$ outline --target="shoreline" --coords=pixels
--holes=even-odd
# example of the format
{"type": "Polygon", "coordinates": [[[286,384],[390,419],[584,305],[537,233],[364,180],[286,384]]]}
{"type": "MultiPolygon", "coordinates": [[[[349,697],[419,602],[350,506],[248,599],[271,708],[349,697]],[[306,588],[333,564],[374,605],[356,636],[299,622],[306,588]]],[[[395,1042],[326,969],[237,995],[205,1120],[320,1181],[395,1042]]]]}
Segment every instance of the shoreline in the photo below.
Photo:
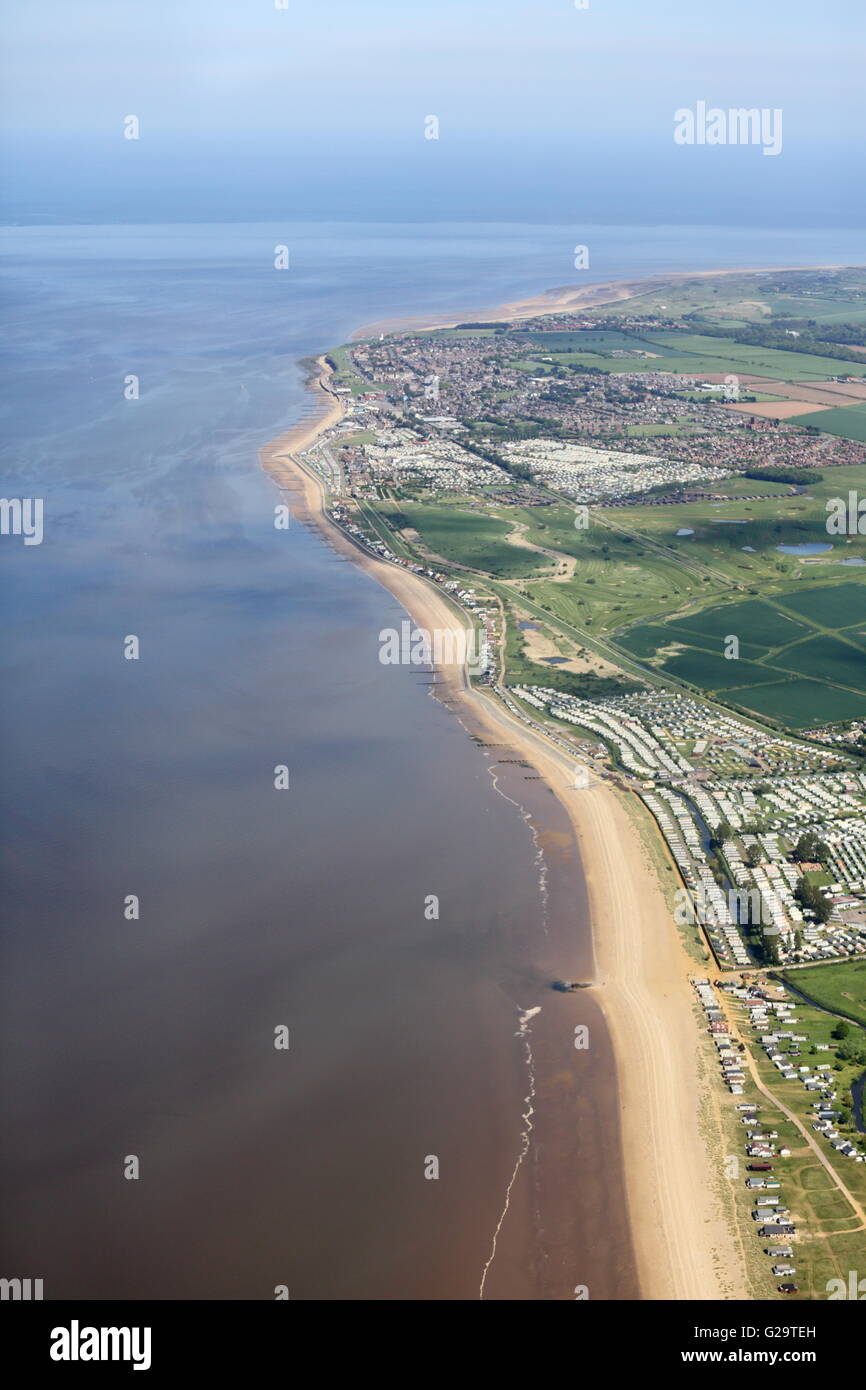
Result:
{"type": "MultiPolygon", "coordinates": [[[[450,698],[465,707],[468,716],[533,764],[565,811],[575,839],[589,899],[592,948],[596,965],[592,994],[604,1015],[614,1052],[620,1123],[621,1161],[641,1295],[644,1300],[748,1299],[748,1283],[735,1233],[707,1171],[724,1156],[710,1152],[700,1124],[700,1036],[689,978],[695,971],[676,930],[657,877],[620,793],[597,780],[586,790],[573,789],[573,760],[519,721],[486,689],[470,686],[464,667],[437,669],[450,698]]],[[[322,354],[316,360],[321,373],[310,385],[319,410],[259,451],[263,467],[278,487],[304,499],[302,521],[316,525],[338,552],[350,558],[392,593],[418,626],[429,630],[454,628],[455,610],[438,588],[420,576],[367,554],[325,515],[326,486],[298,456],[344,415],[342,403],[327,390],[330,369],[322,354]]],[[[562,311],[548,300],[547,312],[562,311]]]]}
{"type": "MultiPolygon", "coordinates": [[[[575,285],[555,287],[521,300],[507,302],[493,308],[472,313],[472,323],[493,322],[503,319],[511,321],[590,308],[609,303],[618,303],[664,287],[674,287],[689,280],[724,276],[846,269],[841,264],[791,267],[741,267],[732,269],[661,273],[643,278],[594,282],[582,287],[575,285]]],[[[451,313],[432,317],[407,317],[377,321],[363,326],[351,334],[351,341],[357,341],[383,333],[417,332],[438,328],[453,328],[465,319],[465,315],[455,319],[451,313]]]]}

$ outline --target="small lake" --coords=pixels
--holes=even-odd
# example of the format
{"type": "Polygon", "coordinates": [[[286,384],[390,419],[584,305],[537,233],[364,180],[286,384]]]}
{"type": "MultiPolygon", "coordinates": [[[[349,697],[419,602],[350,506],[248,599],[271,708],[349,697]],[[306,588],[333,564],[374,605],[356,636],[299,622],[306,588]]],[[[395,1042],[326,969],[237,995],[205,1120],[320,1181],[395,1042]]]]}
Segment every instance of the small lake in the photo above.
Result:
{"type": "Polygon", "coordinates": [[[822,543],[815,542],[793,545],[777,545],[775,548],[777,552],[797,556],[809,556],[827,553],[833,549],[832,543],[822,543]]]}
{"type": "Polygon", "coordinates": [[[866,565],[866,560],[859,558],[850,558],[837,563],[841,566],[854,567],[861,567],[866,565]]]}
{"type": "Polygon", "coordinates": [[[540,624],[528,621],[521,621],[517,624],[521,630],[530,630],[535,631],[540,630],[540,624]]]}
{"type": "Polygon", "coordinates": [[[676,535],[677,537],[685,536],[694,535],[694,528],[681,528],[677,530],[676,535]]]}
{"type": "Polygon", "coordinates": [[[546,657],[541,659],[544,663],[554,665],[559,664],[563,664],[567,662],[568,658],[564,657],[546,657]]]}
{"type": "Polygon", "coordinates": [[[749,523],[744,519],[714,518],[716,519],[711,519],[711,524],[736,525],[745,525],[749,523]]]}

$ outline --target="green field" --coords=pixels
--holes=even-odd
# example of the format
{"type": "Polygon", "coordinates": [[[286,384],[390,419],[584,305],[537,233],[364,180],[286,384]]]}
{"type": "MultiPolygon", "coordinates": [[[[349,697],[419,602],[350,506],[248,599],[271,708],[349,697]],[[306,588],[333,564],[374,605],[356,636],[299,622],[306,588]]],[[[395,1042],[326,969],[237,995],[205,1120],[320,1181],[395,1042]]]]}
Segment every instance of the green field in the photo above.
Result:
{"type": "Polygon", "coordinates": [[[815,625],[836,630],[858,625],[866,621],[866,585],[847,583],[830,587],[814,588],[780,597],[779,601],[787,609],[815,625]]]}
{"type": "Polygon", "coordinates": [[[757,600],[747,600],[717,608],[707,609],[691,617],[674,620],[678,629],[713,636],[721,642],[726,634],[733,633],[743,642],[767,649],[780,648],[808,634],[808,627],[781,613],[768,603],[757,600]]]}
{"type": "Polygon", "coordinates": [[[701,426],[688,422],[682,423],[670,422],[668,423],[627,425],[625,432],[628,437],[640,438],[647,437],[671,437],[704,432],[701,426]]]}
{"type": "Polygon", "coordinates": [[[851,1018],[866,1029],[866,961],[842,961],[838,963],[817,966],[783,973],[782,978],[823,1007],[851,1018]]]}
{"type": "Polygon", "coordinates": [[[669,333],[648,335],[648,341],[663,345],[681,357],[685,354],[693,354],[701,359],[718,358],[727,365],[710,370],[717,372],[730,369],[752,375],[766,376],[792,381],[827,378],[847,372],[849,367],[851,375],[866,376],[866,362],[853,355],[850,362],[844,360],[739,343],[731,340],[690,334],[669,333]]]}
{"type": "Polygon", "coordinates": [[[455,564],[503,577],[531,576],[550,568],[549,562],[531,551],[518,549],[505,539],[511,529],[510,525],[477,512],[442,506],[403,503],[399,504],[380,503],[377,508],[396,528],[408,527],[418,532],[429,551],[455,564]]]}
{"type": "Polygon", "coordinates": [[[708,690],[732,687],[749,686],[765,682],[775,674],[764,667],[741,657],[737,659],[727,659],[723,656],[697,649],[691,649],[664,659],[664,670],[681,680],[708,690]]]}
{"type": "Polygon", "coordinates": [[[775,721],[792,730],[866,717],[866,694],[858,695],[814,680],[792,679],[784,681],[744,688],[720,688],[714,692],[722,700],[775,721]]]}
{"type": "Polygon", "coordinates": [[[525,334],[534,348],[545,348],[543,356],[553,359],[548,364],[539,356],[512,364],[534,373],[543,373],[556,364],[578,370],[589,367],[611,372],[664,370],[679,374],[698,376],[733,374],[763,376],[789,381],[820,381],[842,374],[866,378],[866,360],[853,353],[850,360],[739,343],[729,338],[720,338],[694,333],[649,331],[638,335],[602,331],[595,333],[586,332],[525,334]],[[651,353],[651,357],[614,357],[614,350],[651,353]]]}
{"type": "Polygon", "coordinates": [[[776,664],[803,676],[814,677],[855,689],[863,687],[866,676],[866,653],[831,636],[819,636],[802,643],[797,643],[775,658],[776,664]]]}
{"type": "Polygon", "coordinates": [[[765,322],[771,314],[782,314],[825,322],[863,322],[866,318],[866,274],[861,268],[846,268],[829,276],[822,272],[798,273],[789,290],[778,290],[779,276],[771,272],[763,271],[734,273],[719,277],[671,276],[636,296],[599,305],[586,312],[589,317],[618,318],[662,314],[729,323],[737,319],[750,322],[765,322]],[[803,289],[810,282],[808,293],[803,289]]]}
{"type": "MultiPolygon", "coordinates": [[[[725,635],[717,636],[691,630],[674,622],[663,624],[642,624],[631,631],[617,637],[618,645],[639,657],[652,657],[661,649],[678,644],[717,655],[723,653],[725,635]]],[[[766,648],[740,640],[739,654],[753,660],[766,655],[766,648]]]]}
{"type": "Polygon", "coordinates": [[[847,407],[833,408],[807,415],[789,417],[785,423],[804,425],[810,424],[821,431],[845,438],[866,442],[866,404],[847,407]]]}
{"type": "Polygon", "coordinates": [[[849,618],[856,626],[866,618],[866,586],[841,583],[827,588],[780,595],[775,601],[748,600],[710,607],[687,617],[673,616],[664,622],[642,623],[616,635],[617,644],[639,659],[650,661],[657,669],[792,728],[866,716],[866,656],[861,648],[820,629],[829,628],[842,632],[849,618]],[[725,638],[735,634],[740,642],[738,659],[725,658],[725,638]],[[782,605],[797,612],[797,619],[783,611],[782,605]],[[682,643],[687,650],[671,650],[682,643]]]}

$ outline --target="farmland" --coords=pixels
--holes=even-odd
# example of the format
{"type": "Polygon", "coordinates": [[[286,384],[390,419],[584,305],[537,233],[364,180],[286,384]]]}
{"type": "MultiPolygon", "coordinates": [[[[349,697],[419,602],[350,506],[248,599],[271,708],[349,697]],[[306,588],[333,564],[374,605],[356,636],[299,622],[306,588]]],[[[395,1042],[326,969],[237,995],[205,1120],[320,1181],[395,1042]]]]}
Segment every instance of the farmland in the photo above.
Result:
{"type": "Polygon", "coordinates": [[[866,404],[847,407],[830,408],[805,415],[790,416],[790,423],[815,426],[823,431],[851,439],[866,441],[866,404]]]}
{"type": "Polygon", "coordinates": [[[866,716],[866,656],[860,648],[845,640],[846,625],[859,626],[866,596],[863,585],[844,584],[828,589],[815,589],[762,601],[748,600],[707,608],[691,616],[662,623],[639,625],[619,637],[620,644],[634,655],[662,666],[663,671],[742,707],[778,720],[792,728],[866,716]],[[825,630],[830,624],[840,637],[825,630]],[[798,613],[796,619],[786,609],[798,613]]]}
{"type": "Polygon", "coordinates": [[[755,376],[789,382],[825,381],[842,372],[866,379],[866,362],[854,353],[848,361],[823,356],[739,343],[731,339],[684,332],[654,332],[650,330],[631,334],[599,333],[588,330],[564,334],[556,333],[522,334],[518,337],[539,346],[539,353],[511,364],[527,372],[542,373],[552,371],[555,365],[572,369],[593,368],[614,373],[664,370],[684,375],[711,376],[733,374],[755,376]]]}

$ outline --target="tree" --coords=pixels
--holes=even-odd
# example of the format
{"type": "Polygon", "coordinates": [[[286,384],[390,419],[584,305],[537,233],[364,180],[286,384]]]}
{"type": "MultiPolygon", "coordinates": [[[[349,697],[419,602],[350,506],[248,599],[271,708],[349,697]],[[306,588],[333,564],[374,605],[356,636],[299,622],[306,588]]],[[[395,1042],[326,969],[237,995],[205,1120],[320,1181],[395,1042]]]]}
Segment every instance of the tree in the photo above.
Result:
{"type": "Polygon", "coordinates": [[[778,939],[775,935],[771,936],[765,935],[762,939],[762,954],[765,963],[775,965],[780,964],[780,956],[778,939]]]}
{"type": "Polygon", "coordinates": [[[746,854],[746,862],[748,866],[754,868],[761,862],[762,856],[760,846],[753,844],[748,847],[746,854]]]}
{"type": "Polygon", "coordinates": [[[815,831],[805,831],[800,836],[794,848],[793,855],[799,862],[824,862],[829,856],[829,847],[820,839],[815,831]]]}
{"type": "Polygon", "coordinates": [[[711,847],[716,848],[721,848],[725,841],[732,838],[732,830],[730,824],[722,820],[711,833],[710,842],[711,847]]]}
{"type": "Polygon", "coordinates": [[[828,921],[832,913],[832,904],[823,892],[816,885],[810,884],[805,877],[801,877],[798,881],[793,895],[800,905],[812,911],[816,919],[821,923],[828,921]]]}
{"type": "Polygon", "coordinates": [[[851,1031],[850,1024],[844,1021],[840,1021],[834,1028],[831,1035],[838,1040],[842,1040],[848,1037],[851,1031]]]}

